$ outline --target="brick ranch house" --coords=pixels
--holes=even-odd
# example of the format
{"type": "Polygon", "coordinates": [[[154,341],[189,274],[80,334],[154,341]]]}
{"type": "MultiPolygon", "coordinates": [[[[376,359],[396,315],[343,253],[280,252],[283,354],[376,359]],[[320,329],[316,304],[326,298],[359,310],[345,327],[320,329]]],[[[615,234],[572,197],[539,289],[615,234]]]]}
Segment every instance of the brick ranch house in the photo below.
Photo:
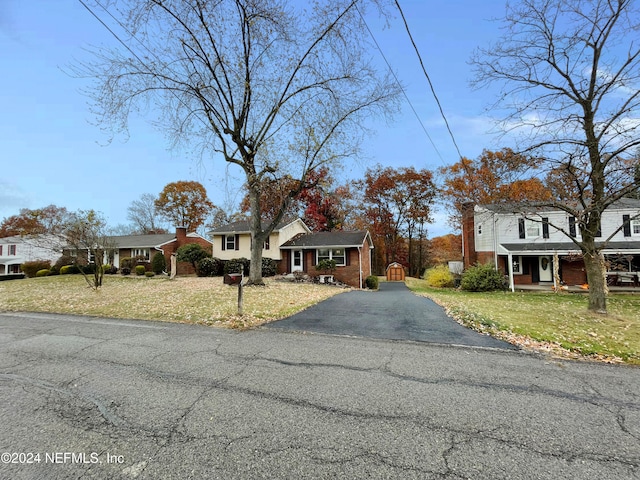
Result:
{"type": "MultiPolygon", "coordinates": [[[[516,213],[504,205],[480,205],[469,203],[463,206],[462,231],[464,268],[479,263],[492,263],[509,278],[509,283],[512,290],[518,285],[554,285],[554,257],[559,259],[558,271],[561,282],[569,286],[586,284],[587,279],[580,249],[568,236],[579,239],[580,234],[576,219],[565,212],[557,209],[546,209],[528,213],[516,213]]],[[[610,286],[640,286],[640,199],[623,199],[603,212],[600,236],[606,242],[602,250],[607,264],[607,281],[610,286]]]]}
{"type": "MultiPolygon", "coordinates": [[[[164,254],[168,270],[171,263],[171,255],[176,252],[178,248],[184,245],[192,243],[197,243],[210,253],[212,250],[212,243],[205,238],[194,232],[187,233],[186,228],[181,227],[177,227],[175,234],[157,234],[114,236],[108,237],[108,241],[113,250],[113,265],[119,267],[121,258],[132,257],[140,257],[146,262],[150,262],[157,251],[164,254]]],[[[177,267],[177,275],[186,275],[195,273],[192,265],[186,262],[178,262],[177,267]]]]}
{"type": "MultiPolygon", "coordinates": [[[[303,272],[315,277],[326,273],[315,268],[319,261],[326,259],[336,260],[336,269],[332,273],[335,279],[356,288],[362,288],[365,278],[371,274],[371,254],[373,243],[368,232],[364,231],[349,232],[341,231],[312,233],[302,220],[298,218],[293,220],[286,220],[278,224],[263,246],[263,257],[277,261],[279,274],[286,274],[296,272],[303,272]]],[[[250,258],[251,246],[251,237],[248,221],[239,221],[211,230],[208,234],[213,240],[213,256],[225,260],[236,258],[250,258]]]]}

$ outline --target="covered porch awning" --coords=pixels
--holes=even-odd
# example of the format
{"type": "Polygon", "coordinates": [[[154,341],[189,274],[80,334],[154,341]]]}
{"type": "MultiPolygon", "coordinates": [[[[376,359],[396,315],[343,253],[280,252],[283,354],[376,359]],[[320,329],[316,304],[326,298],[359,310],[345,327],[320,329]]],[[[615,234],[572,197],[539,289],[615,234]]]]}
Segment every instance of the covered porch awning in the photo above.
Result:
{"type": "MultiPolygon", "coordinates": [[[[533,242],[531,243],[507,243],[499,245],[497,255],[508,256],[509,276],[509,283],[511,291],[515,291],[515,287],[512,264],[513,265],[513,256],[547,256],[552,255],[577,257],[582,255],[581,251],[575,243],[571,242],[543,242],[537,243],[533,242]]],[[[623,255],[640,256],[640,241],[630,241],[626,242],[610,242],[606,244],[601,243],[597,246],[601,248],[602,254],[606,256],[619,256],[623,255]]]]}

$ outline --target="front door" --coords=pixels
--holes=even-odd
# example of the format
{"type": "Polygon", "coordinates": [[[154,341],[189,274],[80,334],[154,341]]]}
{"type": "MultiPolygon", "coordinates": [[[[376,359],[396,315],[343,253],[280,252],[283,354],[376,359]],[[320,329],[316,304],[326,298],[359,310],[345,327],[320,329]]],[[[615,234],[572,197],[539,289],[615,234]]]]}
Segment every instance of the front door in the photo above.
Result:
{"type": "Polygon", "coordinates": [[[303,271],[302,250],[292,250],[292,260],[291,271],[294,272],[299,271],[303,271]]]}
{"type": "Polygon", "coordinates": [[[553,281],[552,262],[552,258],[548,256],[539,256],[539,282],[549,282],[553,281]]]}

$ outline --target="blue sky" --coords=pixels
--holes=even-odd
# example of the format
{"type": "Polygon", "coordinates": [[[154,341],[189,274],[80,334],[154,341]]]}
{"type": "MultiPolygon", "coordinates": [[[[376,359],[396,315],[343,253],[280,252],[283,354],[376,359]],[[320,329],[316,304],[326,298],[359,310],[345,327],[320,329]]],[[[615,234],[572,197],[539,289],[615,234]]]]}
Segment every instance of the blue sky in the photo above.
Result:
{"type": "MultiPolygon", "coordinates": [[[[129,139],[118,137],[107,145],[108,136],[94,125],[87,98],[80,92],[87,83],[64,72],[74,61],[90,58],[85,49],[93,45],[110,45],[116,42],[80,3],[74,0],[0,0],[0,47],[3,69],[0,81],[0,139],[2,146],[0,169],[0,219],[17,213],[22,208],[37,208],[52,204],[72,210],[93,209],[102,212],[112,226],[127,223],[127,207],[144,193],[158,194],[167,183],[179,180],[197,180],[205,186],[212,201],[223,208],[240,200],[229,193],[240,183],[241,172],[228,167],[221,158],[193,158],[186,152],[172,151],[166,138],[142,117],[132,120],[129,139]]],[[[491,92],[471,90],[469,84],[472,74],[468,61],[474,49],[498,40],[500,24],[490,20],[504,14],[505,0],[400,0],[401,5],[462,154],[475,159],[484,148],[497,149],[503,146],[491,132],[492,124],[483,110],[491,101],[491,92]]],[[[408,103],[403,102],[402,110],[391,123],[380,121],[373,125],[377,132],[365,145],[363,158],[348,162],[335,172],[337,179],[356,178],[375,163],[395,167],[410,166],[433,169],[456,162],[458,157],[399,15],[385,29],[373,17],[368,20],[377,41],[406,89],[406,93],[436,147],[429,140],[408,103]]],[[[444,212],[439,212],[429,230],[431,237],[450,232],[444,212]]]]}

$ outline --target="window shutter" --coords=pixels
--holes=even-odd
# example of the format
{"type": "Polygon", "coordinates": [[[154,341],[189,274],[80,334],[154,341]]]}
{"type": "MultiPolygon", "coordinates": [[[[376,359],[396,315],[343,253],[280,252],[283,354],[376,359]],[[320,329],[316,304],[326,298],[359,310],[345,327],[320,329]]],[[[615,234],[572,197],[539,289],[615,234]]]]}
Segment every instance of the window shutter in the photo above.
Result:
{"type": "MultiPolygon", "coordinates": [[[[316,266],[317,262],[317,249],[316,251],[312,251],[312,266],[316,266]]],[[[303,256],[304,256],[304,251],[302,252],[303,256]]]]}
{"type": "MultiPolygon", "coordinates": [[[[623,223],[624,237],[629,237],[631,236],[631,232],[630,215],[623,215],[623,223]]],[[[0,252],[1,254],[1,249],[0,252]]]]}
{"type": "Polygon", "coordinates": [[[222,249],[223,251],[226,250],[226,235],[222,235],[221,239],[222,241],[222,249]]]}
{"type": "Polygon", "coordinates": [[[524,239],[525,237],[525,220],[521,218],[518,220],[519,237],[520,239],[524,239]]]}
{"type": "Polygon", "coordinates": [[[549,219],[545,217],[543,217],[542,220],[542,224],[543,238],[548,239],[549,237],[549,222],[548,224],[549,219]]]}
{"type": "Polygon", "coordinates": [[[570,236],[575,238],[576,236],[576,218],[572,216],[573,217],[569,217],[569,232],[570,236]]]}
{"type": "Polygon", "coordinates": [[[235,250],[239,250],[239,239],[240,235],[239,234],[235,234],[235,250]]]}
{"type": "Polygon", "coordinates": [[[350,259],[350,257],[351,249],[346,249],[345,247],[345,265],[348,266],[351,264],[350,259]]]}

